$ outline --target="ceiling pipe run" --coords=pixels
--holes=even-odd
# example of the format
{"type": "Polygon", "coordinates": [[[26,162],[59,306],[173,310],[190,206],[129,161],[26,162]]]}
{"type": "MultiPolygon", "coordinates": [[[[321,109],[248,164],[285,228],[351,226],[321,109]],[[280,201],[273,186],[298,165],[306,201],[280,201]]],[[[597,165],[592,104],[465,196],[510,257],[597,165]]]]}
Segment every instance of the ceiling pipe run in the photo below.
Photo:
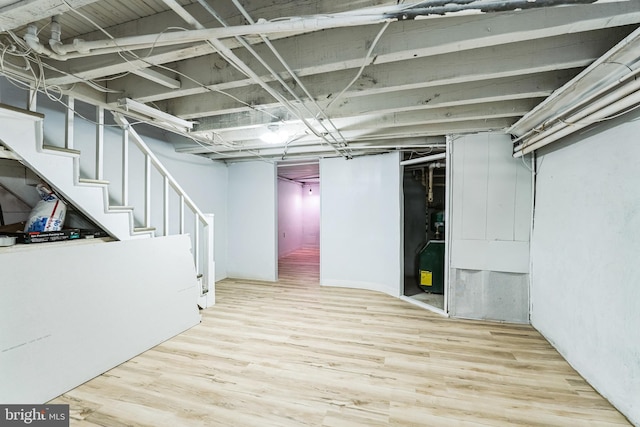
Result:
{"type": "MultiPolygon", "coordinates": [[[[448,13],[472,10],[483,12],[509,11],[518,9],[547,7],[554,6],[593,3],[598,0],[480,0],[476,1],[460,0],[447,1],[443,7],[444,0],[422,1],[412,5],[398,5],[386,8],[364,9],[343,13],[292,18],[288,20],[271,21],[259,20],[255,24],[216,28],[205,28],[201,26],[194,30],[132,36],[94,41],[85,41],[77,38],[70,44],[59,43],[56,36],[52,36],[55,51],[49,49],[40,44],[37,35],[37,27],[31,23],[24,39],[31,48],[38,53],[60,61],[92,55],[99,55],[113,53],[117,51],[147,49],[153,47],[167,46],[244,36],[290,33],[304,33],[328,29],[377,24],[398,20],[414,19],[418,17],[436,16],[448,13]]],[[[189,23],[193,25],[196,20],[173,0],[168,0],[164,2],[189,23]]]]}
{"type": "Polygon", "coordinates": [[[629,109],[637,108],[640,96],[640,81],[638,77],[640,70],[638,66],[636,50],[640,41],[640,29],[637,29],[591,65],[570,82],[558,90],[537,107],[514,124],[507,132],[521,135],[514,140],[514,157],[520,157],[592,124],[622,114],[629,109]],[[622,66],[615,72],[608,73],[603,77],[598,78],[597,68],[606,64],[617,64],[622,66]],[[598,89],[586,94],[580,92],[580,86],[598,89]],[[596,79],[592,78],[595,73],[596,79]]]}
{"type": "Polygon", "coordinates": [[[405,160],[406,161],[401,161],[400,164],[402,166],[412,165],[422,163],[432,162],[440,160],[444,160],[446,157],[446,153],[440,153],[438,154],[430,155],[413,159],[405,160]]]}

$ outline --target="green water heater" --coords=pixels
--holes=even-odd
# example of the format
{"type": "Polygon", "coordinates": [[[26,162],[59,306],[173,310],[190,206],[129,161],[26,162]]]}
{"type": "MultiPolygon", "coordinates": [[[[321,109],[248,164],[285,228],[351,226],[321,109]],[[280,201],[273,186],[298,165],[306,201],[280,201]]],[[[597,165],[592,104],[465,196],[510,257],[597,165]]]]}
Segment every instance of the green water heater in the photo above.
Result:
{"type": "Polygon", "coordinates": [[[423,247],[419,253],[419,270],[418,275],[419,281],[419,285],[424,291],[432,293],[441,294],[444,292],[444,266],[445,244],[443,240],[431,240],[423,247]]]}

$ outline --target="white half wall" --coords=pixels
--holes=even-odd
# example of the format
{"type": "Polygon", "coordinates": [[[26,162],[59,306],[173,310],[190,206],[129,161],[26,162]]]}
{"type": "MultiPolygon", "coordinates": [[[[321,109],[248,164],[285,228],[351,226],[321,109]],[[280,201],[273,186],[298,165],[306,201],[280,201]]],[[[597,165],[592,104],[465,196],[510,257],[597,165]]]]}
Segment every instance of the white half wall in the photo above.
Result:
{"type": "Polygon", "coordinates": [[[277,204],[276,165],[271,163],[257,161],[234,163],[228,166],[229,181],[228,192],[228,263],[227,272],[229,277],[254,280],[277,281],[277,204]]]}
{"type": "Polygon", "coordinates": [[[2,274],[2,297],[0,301],[0,379],[0,403],[43,403],[71,389],[199,323],[200,318],[197,307],[198,286],[188,236],[172,236],[107,243],[97,240],[19,245],[0,249],[0,270],[2,274]]]}
{"type": "Polygon", "coordinates": [[[393,296],[400,296],[402,271],[401,252],[401,181],[399,152],[382,155],[363,157],[347,160],[340,158],[320,160],[321,192],[321,229],[320,245],[321,257],[320,285],[360,288],[384,292],[393,296]]]}
{"type": "Polygon", "coordinates": [[[640,252],[640,172],[638,168],[640,117],[636,112],[635,117],[624,117],[586,133],[572,137],[538,154],[535,217],[532,246],[531,322],[582,376],[636,425],[640,425],[640,266],[637,259],[640,252]]]}
{"type": "Polygon", "coordinates": [[[303,198],[302,185],[294,182],[278,179],[278,256],[282,257],[302,247],[303,239],[303,198]]]}

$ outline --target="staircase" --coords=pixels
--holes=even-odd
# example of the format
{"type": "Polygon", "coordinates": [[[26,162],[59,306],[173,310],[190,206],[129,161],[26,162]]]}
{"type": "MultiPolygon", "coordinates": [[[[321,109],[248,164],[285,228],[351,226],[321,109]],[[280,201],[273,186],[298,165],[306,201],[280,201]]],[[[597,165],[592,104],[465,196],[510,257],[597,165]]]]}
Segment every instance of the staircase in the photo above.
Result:
{"type": "Polygon", "coordinates": [[[214,304],[213,221],[213,215],[202,213],[123,116],[114,114],[114,118],[120,127],[122,146],[117,159],[112,156],[108,160],[110,168],[117,163],[120,170],[120,184],[116,190],[104,176],[105,157],[110,154],[104,148],[104,110],[98,106],[98,118],[95,147],[95,176],[82,176],[81,165],[82,151],[73,148],[73,114],[67,114],[67,134],[64,147],[53,146],[44,144],[44,115],[0,104],[0,143],[10,150],[16,158],[40,176],[65,200],[72,204],[115,239],[124,240],[152,238],[158,235],[187,234],[191,236],[193,258],[201,289],[198,305],[204,308],[214,304]],[[129,174],[135,171],[130,164],[130,153],[144,159],[143,179],[129,180],[129,174]],[[137,194],[136,207],[129,206],[131,192],[137,194]],[[152,174],[161,180],[161,185],[152,185],[152,174]]]}

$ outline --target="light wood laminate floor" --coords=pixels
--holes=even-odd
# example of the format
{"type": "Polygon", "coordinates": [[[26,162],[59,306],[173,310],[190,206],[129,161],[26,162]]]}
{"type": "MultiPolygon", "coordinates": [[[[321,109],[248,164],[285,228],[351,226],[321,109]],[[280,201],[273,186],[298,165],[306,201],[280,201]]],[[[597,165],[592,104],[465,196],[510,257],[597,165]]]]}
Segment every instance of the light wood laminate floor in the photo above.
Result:
{"type": "Polygon", "coordinates": [[[332,426],[612,426],[629,425],[625,418],[587,384],[535,330],[528,326],[448,319],[395,298],[375,292],[318,286],[317,261],[313,262],[314,250],[306,250],[281,260],[279,283],[269,283],[227,279],[217,284],[217,305],[204,311],[201,324],[52,401],[71,404],[72,426],[332,426]]]}

